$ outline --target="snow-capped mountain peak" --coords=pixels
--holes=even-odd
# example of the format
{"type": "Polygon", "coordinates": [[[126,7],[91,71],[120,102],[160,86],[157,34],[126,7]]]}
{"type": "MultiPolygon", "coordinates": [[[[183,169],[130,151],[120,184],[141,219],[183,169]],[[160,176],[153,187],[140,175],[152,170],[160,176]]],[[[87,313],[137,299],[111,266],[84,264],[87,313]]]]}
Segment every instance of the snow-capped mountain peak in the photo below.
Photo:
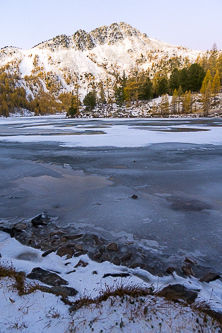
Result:
{"type": "Polygon", "coordinates": [[[190,62],[194,62],[200,52],[181,47],[173,46],[150,37],[124,22],[121,22],[97,28],[88,33],[83,30],[78,30],[71,36],[61,35],[39,44],[28,50],[24,50],[12,47],[7,47],[0,50],[0,68],[7,71],[16,77],[16,85],[24,87],[29,95],[34,96],[38,94],[39,88],[56,96],[63,92],[68,92],[74,90],[74,85],[78,82],[83,95],[87,90],[93,78],[95,83],[109,79],[112,81],[117,74],[121,75],[125,71],[126,75],[134,68],[141,70],[147,70],[154,71],[156,66],[163,60],[166,61],[173,57],[177,57],[182,65],[188,58],[190,62]]]}

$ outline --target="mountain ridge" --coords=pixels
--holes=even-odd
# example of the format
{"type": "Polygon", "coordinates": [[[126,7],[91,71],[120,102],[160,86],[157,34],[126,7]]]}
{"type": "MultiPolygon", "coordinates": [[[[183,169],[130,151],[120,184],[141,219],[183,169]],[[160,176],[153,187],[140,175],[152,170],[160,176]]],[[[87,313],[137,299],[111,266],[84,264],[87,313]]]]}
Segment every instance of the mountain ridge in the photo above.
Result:
{"type": "MultiPolygon", "coordinates": [[[[148,37],[146,33],[141,33],[139,30],[124,22],[120,22],[118,23],[112,23],[111,25],[107,25],[101,26],[92,30],[88,32],[82,29],[79,29],[71,35],[61,34],[47,40],[39,43],[30,48],[31,49],[43,46],[49,43],[52,44],[59,40],[60,44],[64,39],[68,39],[68,45],[65,45],[67,48],[72,41],[79,43],[79,38],[81,39],[89,44],[89,50],[99,44],[104,44],[107,42],[107,38],[109,38],[108,43],[113,44],[118,41],[122,40],[127,37],[139,36],[141,39],[145,39],[151,41],[162,43],[167,45],[171,47],[181,47],[183,46],[177,46],[172,44],[166,43],[155,38],[148,37]]],[[[24,49],[17,46],[6,46],[1,48],[1,50],[9,48],[23,50],[27,50],[29,49],[24,49]]],[[[188,49],[190,48],[183,47],[183,48],[188,49]]]]}
{"type": "Polygon", "coordinates": [[[60,35],[41,43],[27,50],[8,46],[0,50],[0,72],[9,75],[14,87],[24,88],[26,94],[26,98],[30,100],[34,99],[39,95],[44,93],[49,95],[56,99],[63,93],[72,93],[78,88],[78,93],[82,100],[86,94],[93,86],[98,88],[103,83],[106,91],[106,95],[113,94],[113,87],[117,78],[124,75],[128,76],[134,71],[145,72],[149,71],[150,77],[155,76],[157,72],[164,71],[164,75],[168,75],[175,64],[180,68],[190,63],[194,63],[198,56],[204,54],[204,52],[190,49],[180,46],[171,45],[153,38],[124,22],[102,26],[93,30],[89,33],[81,29],[77,30],[72,36],[60,35]]]}

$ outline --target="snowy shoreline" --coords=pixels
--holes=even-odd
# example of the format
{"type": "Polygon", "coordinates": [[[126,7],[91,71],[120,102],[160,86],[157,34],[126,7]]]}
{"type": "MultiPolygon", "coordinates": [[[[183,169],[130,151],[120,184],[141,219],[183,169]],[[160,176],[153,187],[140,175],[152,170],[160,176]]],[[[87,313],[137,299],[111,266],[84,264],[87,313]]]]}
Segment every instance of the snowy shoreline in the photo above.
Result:
{"type": "MultiPolygon", "coordinates": [[[[43,251],[22,245],[18,241],[1,231],[0,233],[1,255],[0,262],[2,267],[14,267],[16,271],[22,271],[27,275],[36,267],[52,272],[56,272],[58,276],[66,281],[68,286],[77,290],[77,296],[67,297],[71,303],[82,297],[96,298],[109,289],[113,290],[115,286],[134,286],[147,289],[151,288],[155,293],[170,285],[180,285],[189,290],[198,294],[194,305],[212,309],[212,312],[221,313],[222,305],[222,282],[218,280],[209,283],[201,282],[193,276],[184,278],[175,273],[164,276],[155,276],[139,268],[132,269],[122,266],[116,266],[106,261],[102,263],[97,263],[89,258],[87,254],[77,257],[67,258],[65,255],[61,257],[52,252],[43,257],[43,251]]],[[[47,332],[69,332],[68,327],[74,318],[73,328],[78,332],[91,332],[90,322],[95,327],[103,329],[112,323],[109,319],[100,321],[95,319],[98,315],[97,311],[99,306],[93,306],[85,307],[73,313],[68,312],[69,307],[62,302],[58,296],[38,291],[24,296],[18,296],[17,292],[11,286],[10,278],[0,279],[1,289],[1,313],[0,324],[1,332],[15,332],[19,325],[23,332],[39,332],[45,327],[47,332]],[[85,322],[80,322],[80,313],[85,315],[85,322]]],[[[194,327],[191,318],[198,315],[187,305],[183,311],[183,307],[175,303],[166,301],[162,298],[147,296],[141,298],[145,304],[149,301],[152,306],[157,305],[156,312],[160,317],[149,324],[158,327],[160,319],[162,322],[162,332],[167,332],[163,322],[166,315],[171,317],[172,325],[181,325],[181,320],[190,319],[180,332],[188,332],[188,326],[194,327]],[[167,309],[162,313],[162,320],[158,310],[163,307],[167,309]]],[[[145,320],[139,322],[135,314],[135,320],[131,320],[126,324],[126,315],[130,309],[125,314],[122,308],[118,309],[121,302],[118,297],[114,297],[113,304],[118,303],[111,308],[104,302],[101,309],[104,317],[108,311],[112,318],[113,314],[118,325],[114,332],[118,332],[119,321],[124,323],[126,332],[132,332],[135,321],[144,331],[145,320]],[[122,315],[115,312],[116,311],[123,311],[122,315]]],[[[210,323],[210,318],[207,325],[214,326],[213,332],[220,332],[220,328],[214,328],[218,325],[210,323]]],[[[200,314],[199,321],[204,325],[203,319],[200,314]]],[[[38,284],[43,285],[39,280],[35,280],[38,284]]],[[[29,286],[32,280],[27,279],[29,286]]],[[[187,303],[182,301],[183,306],[187,303]]]]}

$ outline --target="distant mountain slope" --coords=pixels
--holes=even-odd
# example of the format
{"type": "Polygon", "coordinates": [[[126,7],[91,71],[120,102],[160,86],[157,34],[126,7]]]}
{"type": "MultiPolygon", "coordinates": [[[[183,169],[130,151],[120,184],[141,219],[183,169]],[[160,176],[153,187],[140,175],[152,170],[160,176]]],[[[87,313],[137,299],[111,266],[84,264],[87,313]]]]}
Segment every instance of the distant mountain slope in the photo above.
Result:
{"type": "Polygon", "coordinates": [[[16,85],[25,88],[27,94],[34,98],[40,90],[51,93],[56,97],[63,92],[72,91],[77,83],[80,85],[80,91],[83,96],[94,80],[97,84],[100,80],[104,81],[108,79],[112,81],[113,76],[117,74],[128,73],[134,68],[142,70],[150,69],[152,73],[161,61],[166,61],[173,57],[177,57],[182,65],[186,61],[194,62],[200,52],[181,47],[174,46],[149,37],[145,34],[125,23],[121,22],[98,28],[88,33],[83,30],[79,30],[71,36],[61,35],[45,42],[41,43],[29,50],[24,50],[12,47],[6,47],[0,50],[0,68],[7,69],[7,72],[12,74],[16,80],[16,85]]]}

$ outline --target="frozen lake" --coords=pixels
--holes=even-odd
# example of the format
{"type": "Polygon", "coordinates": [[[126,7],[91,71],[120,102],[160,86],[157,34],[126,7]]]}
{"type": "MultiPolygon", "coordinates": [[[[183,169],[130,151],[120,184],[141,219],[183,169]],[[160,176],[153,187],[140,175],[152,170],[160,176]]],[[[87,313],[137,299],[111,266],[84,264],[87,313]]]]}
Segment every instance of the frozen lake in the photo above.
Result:
{"type": "Polygon", "coordinates": [[[0,119],[0,222],[7,220],[10,224],[29,219],[44,211],[48,214],[57,217],[57,224],[74,226],[80,229],[97,232],[110,239],[122,239],[122,241],[135,242],[153,253],[164,257],[168,265],[180,262],[186,256],[194,258],[200,265],[222,271],[222,137],[222,119],[216,119],[103,119],[99,120],[67,119],[61,116],[39,117],[0,119]],[[138,198],[132,199],[134,193],[138,198]]]}

